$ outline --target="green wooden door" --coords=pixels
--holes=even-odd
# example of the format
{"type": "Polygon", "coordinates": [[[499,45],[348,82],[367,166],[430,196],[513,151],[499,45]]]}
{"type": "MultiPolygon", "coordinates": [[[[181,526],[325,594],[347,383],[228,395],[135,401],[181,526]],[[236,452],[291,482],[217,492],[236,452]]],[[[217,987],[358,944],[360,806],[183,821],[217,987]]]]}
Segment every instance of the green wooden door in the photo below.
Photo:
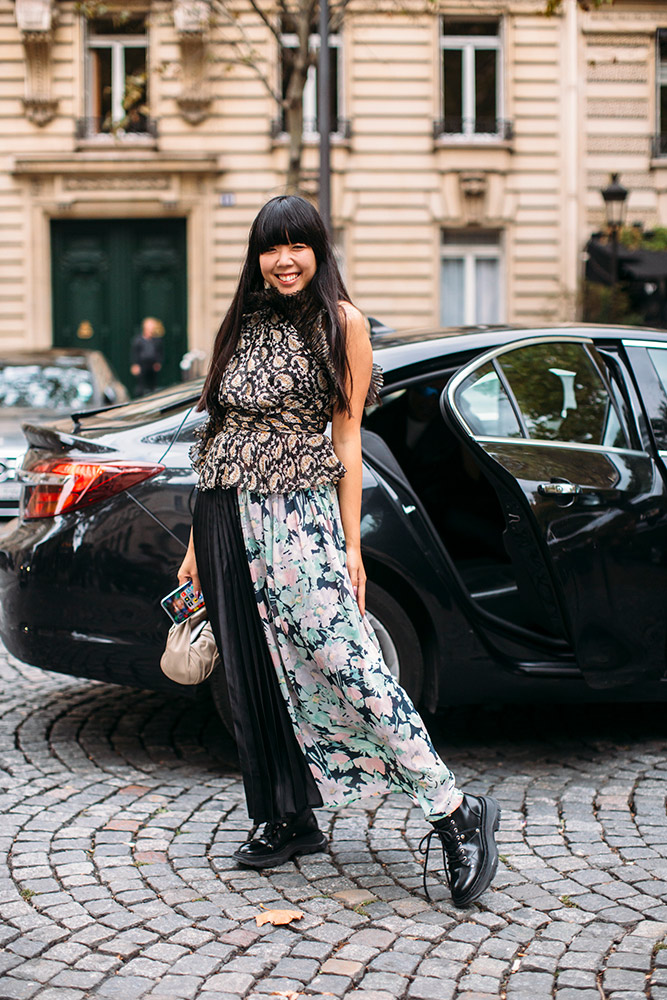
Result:
{"type": "Polygon", "coordinates": [[[57,346],[95,348],[103,352],[121,379],[132,390],[134,381],[129,372],[131,339],[140,331],[142,318],[153,315],[164,325],[164,364],[158,380],[159,385],[167,385],[180,380],[179,360],[187,350],[186,251],[185,220],[124,219],[118,220],[52,221],[53,344],[57,346]]]}

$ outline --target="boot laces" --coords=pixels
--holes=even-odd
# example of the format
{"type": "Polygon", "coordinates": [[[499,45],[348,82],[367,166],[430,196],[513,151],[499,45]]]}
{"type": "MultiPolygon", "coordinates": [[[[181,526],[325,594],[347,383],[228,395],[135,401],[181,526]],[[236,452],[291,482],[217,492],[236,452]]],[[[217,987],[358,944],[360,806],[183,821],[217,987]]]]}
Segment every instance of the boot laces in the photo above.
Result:
{"type": "Polygon", "coordinates": [[[265,823],[261,833],[259,839],[268,842],[270,842],[277,833],[288,825],[287,821],[284,820],[280,821],[272,821],[265,823]]]}
{"type": "Polygon", "coordinates": [[[447,886],[451,889],[452,872],[458,865],[467,863],[467,859],[463,849],[464,843],[460,832],[455,822],[450,817],[446,817],[442,820],[438,821],[438,825],[427,833],[420,843],[419,848],[420,853],[425,855],[423,877],[424,891],[427,899],[431,899],[427,885],[427,870],[432,838],[436,836],[440,841],[443,853],[443,859],[447,886]]]}

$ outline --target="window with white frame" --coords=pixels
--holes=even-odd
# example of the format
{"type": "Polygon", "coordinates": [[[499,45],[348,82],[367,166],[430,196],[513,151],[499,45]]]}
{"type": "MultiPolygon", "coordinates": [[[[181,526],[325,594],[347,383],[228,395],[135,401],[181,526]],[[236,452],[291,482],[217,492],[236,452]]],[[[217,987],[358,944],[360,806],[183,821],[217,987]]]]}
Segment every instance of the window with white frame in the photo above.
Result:
{"type": "Polygon", "coordinates": [[[658,29],[657,36],[656,71],[657,98],[656,103],[657,123],[654,154],[660,156],[667,156],[667,29],[658,29]]]}
{"type": "Polygon", "coordinates": [[[86,38],[86,130],[87,134],[112,133],[146,134],[150,130],[147,97],[147,37],[145,16],[141,14],[122,18],[108,17],[92,19],[87,25],[86,38]]]}
{"type": "Polygon", "coordinates": [[[501,234],[497,231],[444,230],[442,234],[441,255],[441,298],[440,321],[443,326],[453,326],[483,324],[496,324],[503,321],[502,266],[502,253],[501,234]]]}
{"type": "MultiPolygon", "coordinates": [[[[312,32],[309,37],[309,47],[315,61],[309,66],[307,78],[303,93],[303,138],[314,138],[319,132],[318,112],[318,87],[317,56],[320,46],[320,33],[312,32]]],[[[331,133],[336,134],[344,131],[344,123],[341,118],[342,98],[341,88],[342,84],[341,60],[342,56],[342,42],[340,34],[330,34],[329,40],[330,86],[330,111],[331,133]]],[[[282,97],[286,97],[294,52],[298,46],[298,38],[293,24],[283,17],[281,36],[281,77],[282,97]]],[[[280,131],[286,131],[286,117],[283,112],[280,122],[280,131]]]]}
{"type": "Polygon", "coordinates": [[[437,134],[470,137],[506,135],[509,125],[503,120],[502,95],[502,55],[500,20],[462,20],[443,17],[441,21],[440,45],[442,56],[442,118],[437,124],[437,134]]]}

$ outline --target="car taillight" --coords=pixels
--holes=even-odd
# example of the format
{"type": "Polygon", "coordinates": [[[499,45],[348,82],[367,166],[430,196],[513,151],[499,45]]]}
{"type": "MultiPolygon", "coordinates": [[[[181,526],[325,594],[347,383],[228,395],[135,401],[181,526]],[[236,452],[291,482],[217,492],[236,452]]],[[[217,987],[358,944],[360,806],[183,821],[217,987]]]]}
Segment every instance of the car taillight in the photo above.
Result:
{"type": "Polygon", "coordinates": [[[156,464],[121,462],[91,462],[83,460],[51,459],[37,462],[28,469],[21,470],[21,479],[24,484],[22,507],[23,519],[47,518],[70,512],[111,497],[163,471],[164,466],[156,464]]]}

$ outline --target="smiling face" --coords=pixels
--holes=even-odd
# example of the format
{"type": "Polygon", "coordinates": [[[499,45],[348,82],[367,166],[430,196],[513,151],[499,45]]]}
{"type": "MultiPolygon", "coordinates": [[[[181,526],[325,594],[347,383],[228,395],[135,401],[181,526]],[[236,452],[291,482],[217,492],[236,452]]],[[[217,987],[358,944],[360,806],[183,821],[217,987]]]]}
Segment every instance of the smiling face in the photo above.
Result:
{"type": "Polygon", "coordinates": [[[303,243],[288,243],[271,246],[264,252],[259,255],[260,270],[265,281],[271,286],[286,294],[294,293],[306,288],[314,276],[317,269],[317,263],[314,251],[311,247],[303,243]]]}

